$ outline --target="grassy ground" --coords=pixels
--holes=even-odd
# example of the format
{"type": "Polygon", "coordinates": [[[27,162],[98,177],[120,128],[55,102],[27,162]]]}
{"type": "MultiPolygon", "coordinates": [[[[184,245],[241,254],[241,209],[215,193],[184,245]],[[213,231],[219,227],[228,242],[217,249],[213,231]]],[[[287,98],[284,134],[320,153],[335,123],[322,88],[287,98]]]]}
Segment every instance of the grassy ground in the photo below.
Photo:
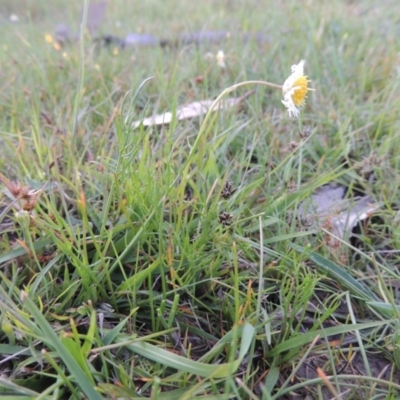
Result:
{"type": "Polygon", "coordinates": [[[81,2],[55,1],[24,1],[24,7],[10,0],[2,3],[0,69],[0,274],[0,392],[4,396],[40,398],[265,399],[395,399],[400,397],[400,288],[400,221],[398,191],[400,179],[400,96],[400,5],[398,1],[326,2],[209,1],[201,3],[180,0],[111,2],[98,34],[142,32],[172,41],[182,32],[229,29],[231,37],[219,43],[125,49],[98,46],[87,36],[81,46],[77,41],[58,49],[44,39],[59,20],[78,30],[81,2]],[[279,91],[256,85],[241,88],[228,95],[238,97],[255,90],[236,108],[156,128],[131,128],[132,121],[200,100],[214,99],[227,87],[252,78],[282,84],[290,73],[290,66],[306,58],[306,72],[316,91],[310,93],[299,119],[289,118],[279,91]],[[348,199],[367,194],[382,207],[355,228],[354,237],[338,241],[328,229],[308,227],[297,217],[299,205],[318,187],[331,182],[346,186],[348,199]],[[243,40],[237,32],[263,32],[265,41],[243,40]],[[219,49],[224,50],[226,68],[218,67],[215,56],[219,49]],[[6,20],[14,12],[21,20],[14,25],[6,20]]]}

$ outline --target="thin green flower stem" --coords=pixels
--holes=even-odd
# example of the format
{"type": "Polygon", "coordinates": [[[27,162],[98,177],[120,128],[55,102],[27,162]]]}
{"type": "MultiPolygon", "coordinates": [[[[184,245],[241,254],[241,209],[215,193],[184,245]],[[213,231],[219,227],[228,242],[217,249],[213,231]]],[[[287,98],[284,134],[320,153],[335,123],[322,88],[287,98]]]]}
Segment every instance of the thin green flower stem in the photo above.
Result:
{"type": "Polygon", "coordinates": [[[204,120],[201,125],[196,139],[189,153],[189,155],[183,167],[182,171],[182,175],[178,175],[171,185],[166,196],[169,192],[176,184],[181,176],[187,177],[187,170],[191,162],[193,156],[199,145],[199,143],[203,135],[206,130],[207,125],[211,117],[212,113],[216,106],[226,94],[230,93],[235,90],[243,86],[252,85],[260,85],[270,87],[276,89],[282,90],[282,86],[272,83],[265,81],[255,80],[251,80],[238,83],[227,88],[215,99],[207,113],[204,120]]]}
{"type": "Polygon", "coordinates": [[[282,86],[272,83],[264,81],[256,80],[252,80],[248,81],[244,81],[229,87],[224,90],[214,101],[207,113],[204,120],[201,125],[199,132],[195,141],[190,151],[189,156],[186,162],[184,170],[188,166],[191,160],[192,156],[196,150],[201,139],[206,129],[208,122],[211,117],[213,111],[217,105],[226,94],[230,93],[240,87],[250,85],[261,85],[270,87],[276,89],[282,90],[282,86]]]}

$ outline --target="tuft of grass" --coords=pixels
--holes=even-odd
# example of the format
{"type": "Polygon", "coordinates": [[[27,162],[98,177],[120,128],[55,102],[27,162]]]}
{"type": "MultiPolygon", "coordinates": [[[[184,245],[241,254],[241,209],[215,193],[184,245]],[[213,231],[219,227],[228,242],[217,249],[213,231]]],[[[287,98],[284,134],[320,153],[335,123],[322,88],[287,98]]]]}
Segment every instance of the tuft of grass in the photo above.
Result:
{"type": "Polygon", "coordinates": [[[399,310],[399,164],[398,25],[399,5],[392,0],[377,7],[374,2],[317,4],[289,1],[277,6],[256,1],[231,3],[210,1],[200,5],[176,0],[165,2],[112,1],[96,38],[109,34],[123,37],[131,31],[153,34],[170,45],[126,48],[105,46],[82,31],[80,42],[74,40],[59,47],[44,37],[53,33],[56,21],[66,22],[78,33],[82,2],[27,2],[24,9],[7,0],[1,9],[0,174],[0,395],[37,398],[122,398],[183,399],[398,398],[400,391],[399,310]],[[236,87],[224,96],[240,97],[248,91],[240,82],[262,80],[282,84],[290,72],[290,66],[304,58],[312,88],[299,119],[289,119],[279,92],[258,85],[239,107],[161,126],[132,129],[133,122],[196,101],[218,98],[228,87],[236,87]],[[298,206],[321,186],[333,181],[347,188],[347,198],[368,195],[383,207],[356,227],[350,240],[338,240],[326,229],[308,228],[298,216],[298,206]],[[179,42],[181,32],[230,31],[222,41],[203,41],[196,45],[179,42]],[[223,49],[227,68],[219,67],[215,54],[223,49]],[[11,13],[19,15],[19,23],[7,21],[11,13]]]}

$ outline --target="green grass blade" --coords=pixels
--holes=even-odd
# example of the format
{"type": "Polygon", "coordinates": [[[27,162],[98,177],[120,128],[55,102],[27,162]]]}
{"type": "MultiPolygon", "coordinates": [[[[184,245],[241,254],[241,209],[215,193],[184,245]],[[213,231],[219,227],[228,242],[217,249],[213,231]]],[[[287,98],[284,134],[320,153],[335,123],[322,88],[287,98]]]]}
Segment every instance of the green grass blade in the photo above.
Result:
{"type": "Polygon", "coordinates": [[[59,356],[66,366],[78,385],[88,398],[95,400],[101,400],[102,396],[95,390],[92,383],[88,379],[79,365],[69,352],[45,318],[41,312],[30,298],[27,295],[24,299],[24,304],[26,308],[32,316],[38,328],[42,333],[41,337],[46,344],[55,349],[59,356]]]}
{"type": "Polygon", "coordinates": [[[269,356],[275,356],[282,353],[299,347],[311,342],[313,340],[318,336],[323,337],[327,337],[340,334],[347,333],[353,331],[374,328],[390,324],[391,321],[377,321],[373,322],[358,324],[353,324],[343,325],[307,332],[301,334],[285,341],[279,344],[270,351],[269,356]]]}
{"type": "Polygon", "coordinates": [[[396,317],[398,318],[400,314],[400,305],[394,305],[386,303],[380,302],[374,302],[373,301],[365,303],[375,309],[388,315],[391,317],[396,317]]]}
{"type": "MultiPolygon", "coordinates": [[[[0,393],[4,393],[1,388],[8,390],[6,391],[11,391],[15,394],[23,395],[25,400],[27,397],[24,396],[32,396],[27,398],[37,399],[38,393],[34,391],[14,383],[10,380],[0,377],[0,393]]],[[[1,394],[1,399],[5,399],[7,397],[2,395],[1,394]]]]}
{"type": "MultiPolygon", "coordinates": [[[[231,363],[229,363],[214,365],[191,360],[175,354],[146,342],[139,342],[127,344],[126,347],[130,350],[144,357],[166,366],[176,369],[179,371],[188,373],[204,377],[225,378],[236,371],[244,357],[247,353],[254,336],[255,329],[250,324],[246,323],[242,331],[242,339],[238,359],[231,363]]],[[[124,336],[117,337],[117,342],[125,342],[130,339],[124,336]]]]}
{"type": "Polygon", "coordinates": [[[292,243],[291,246],[293,248],[297,251],[306,255],[325,273],[331,277],[335,279],[345,287],[350,293],[359,297],[365,300],[375,300],[375,297],[373,293],[335,263],[316,253],[311,251],[307,248],[292,243]]]}

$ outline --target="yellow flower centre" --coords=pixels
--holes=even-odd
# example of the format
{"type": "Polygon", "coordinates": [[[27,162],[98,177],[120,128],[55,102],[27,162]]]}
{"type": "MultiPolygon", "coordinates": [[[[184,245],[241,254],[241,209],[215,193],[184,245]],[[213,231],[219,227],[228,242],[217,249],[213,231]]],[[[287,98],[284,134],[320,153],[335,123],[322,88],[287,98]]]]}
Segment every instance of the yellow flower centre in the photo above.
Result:
{"type": "Polygon", "coordinates": [[[305,100],[308,89],[308,83],[307,76],[303,75],[296,79],[297,80],[293,83],[293,87],[298,87],[294,92],[292,96],[293,103],[297,106],[303,105],[305,104],[305,100]]]}

